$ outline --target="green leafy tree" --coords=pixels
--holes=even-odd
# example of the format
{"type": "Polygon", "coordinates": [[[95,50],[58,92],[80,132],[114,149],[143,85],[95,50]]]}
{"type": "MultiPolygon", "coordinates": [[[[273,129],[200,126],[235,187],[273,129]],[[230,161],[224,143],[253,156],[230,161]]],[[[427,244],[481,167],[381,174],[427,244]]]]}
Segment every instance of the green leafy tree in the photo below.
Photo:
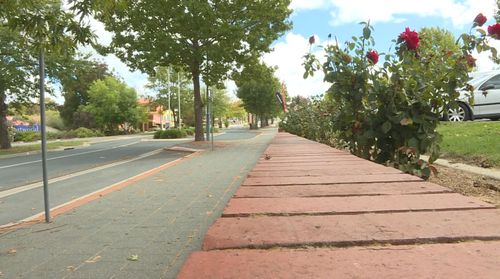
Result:
{"type": "Polygon", "coordinates": [[[155,68],[154,74],[149,76],[147,87],[155,91],[156,93],[155,103],[164,107],[165,108],[169,108],[174,112],[175,126],[178,127],[179,123],[178,100],[180,95],[181,116],[184,124],[194,126],[193,95],[190,79],[186,74],[186,73],[174,67],[166,67],[160,66],[155,68]],[[180,84],[180,94],[178,90],[180,84]]]}
{"type": "Polygon", "coordinates": [[[247,112],[245,110],[243,104],[241,100],[235,100],[237,101],[232,101],[230,104],[229,111],[227,115],[228,118],[235,118],[240,120],[244,120],[246,117],[247,112]]]}
{"type": "Polygon", "coordinates": [[[7,149],[11,147],[8,131],[7,114],[8,107],[7,103],[16,104],[27,103],[30,99],[36,95],[37,84],[27,77],[33,76],[37,70],[33,62],[34,58],[31,53],[24,50],[21,36],[18,32],[11,30],[4,26],[0,26],[0,117],[0,148],[7,149]]]}
{"type": "Polygon", "coordinates": [[[235,76],[236,85],[238,86],[237,93],[237,97],[241,99],[244,107],[246,111],[257,115],[261,121],[261,127],[265,126],[268,118],[276,116],[280,113],[281,109],[275,94],[281,90],[281,86],[279,80],[274,75],[274,69],[267,66],[261,62],[245,68],[240,75],[235,76]]]}
{"type": "Polygon", "coordinates": [[[115,33],[109,49],[132,68],[151,73],[158,66],[176,65],[191,73],[194,91],[195,133],[195,141],[203,140],[202,121],[202,100],[200,90],[200,76],[210,87],[219,84],[235,66],[244,64],[252,57],[258,57],[261,53],[269,51],[270,44],[292,26],[287,19],[292,12],[289,8],[290,0],[244,1],[195,1],[173,0],[164,1],[150,0],[137,1],[129,0],[102,1],[92,0],[81,0],[78,9],[87,11],[94,10],[96,18],[103,22],[109,31],[115,33]]]}
{"type": "Polygon", "coordinates": [[[90,87],[88,91],[89,98],[88,105],[83,107],[82,111],[90,113],[94,117],[97,127],[103,131],[113,134],[117,132],[120,126],[124,128],[138,124],[146,119],[144,109],[138,105],[136,91],[114,77],[105,77],[104,79],[95,81],[90,87]]]}
{"type": "Polygon", "coordinates": [[[229,97],[226,90],[224,89],[215,89],[214,91],[214,95],[213,97],[211,107],[212,105],[212,117],[213,123],[215,119],[218,119],[218,123],[219,128],[222,128],[223,120],[223,119],[227,118],[228,115],[230,110],[230,105],[231,105],[229,97]]]}
{"type": "Polygon", "coordinates": [[[84,126],[86,128],[85,123],[75,121],[74,116],[75,112],[77,112],[79,107],[87,105],[89,100],[88,93],[89,88],[93,83],[94,81],[99,80],[111,75],[106,64],[98,62],[99,61],[90,60],[88,56],[84,56],[82,57],[75,58],[67,62],[66,66],[67,70],[60,75],[60,82],[62,86],[62,92],[64,99],[64,104],[61,110],[61,116],[63,119],[66,126],[76,128],[84,126]]]}
{"type": "Polygon", "coordinates": [[[450,56],[456,55],[461,53],[460,45],[456,44],[456,39],[454,35],[449,31],[445,29],[437,27],[425,27],[420,30],[419,35],[421,39],[419,49],[419,53],[426,56],[437,55],[441,56],[444,53],[450,56]]]}
{"type": "Polygon", "coordinates": [[[60,73],[64,71],[59,59],[74,53],[77,43],[89,43],[93,38],[90,27],[83,25],[75,19],[75,14],[68,10],[64,10],[60,0],[13,0],[0,2],[0,31],[2,39],[0,57],[2,74],[0,90],[0,148],[10,148],[10,142],[8,138],[5,118],[7,109],[7,102],[13,104],[25,102],[36,96],[36,88],[38,80],[32,78],[36,73],[36,58],[43,53],[47,55],[47,76],[55,78],[60,73]]]}

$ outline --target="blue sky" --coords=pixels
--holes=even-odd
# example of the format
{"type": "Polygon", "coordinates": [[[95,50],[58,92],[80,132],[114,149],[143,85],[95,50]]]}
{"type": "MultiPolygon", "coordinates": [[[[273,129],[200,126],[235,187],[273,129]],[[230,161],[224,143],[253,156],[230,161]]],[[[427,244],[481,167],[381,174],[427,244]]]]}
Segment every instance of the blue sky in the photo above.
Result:
{"type": "MultiPolygon", "coordinates": [[[[276,76],[287,84],[289,94],[293,96],[299,95],[308,96],[315,95],[323,92],[330,86],[322,81],[323,77],[320,73],[307,80],[302,79],[303,71],[302,58],[309,50],[308,38],[312,35],[316,36],[316,40],[319,45],[326,43],[327,37],[330,33],[338,38],[340,44],[355,35],[359,35],[361,31],[359,22],[370,20],[375,29],[374,36],[376,43],[375,48],[380,52],[388,52],[393,40],[407,27],[418,31],[422,27],[436,26],[447,29],[457,36],[462,33],[468,31],[475,16],[480,12],[489,18],[486,25],[494,23],[493,15],[496,4],[494,0],[421,0],[417,1],[405,0],[292,0],[291,8],[295,10],[291,18],[294,25],[292,29],[273,44],[274,51],[263,56],[263,60],[269,65],[278,66],[276,76]]],[[[115,57],[110,56],[101,58],[121,77],[141,94],[149,93],[143,88],[147,82],[147,76],[138,72],[130,72],[127,67],[115,57]]],[[[494,66],[486,54],[477,57],[479,70],[489,70],[494,66]]],[[[104,31],[102,25],[95,23],[95,29],[102,42],[109,42],[110,34],[104,31]]],[[[231,81],[228,85],[228,92],[233,93],[236,89],[231,81]]],[[[314,52],[321,56],[320,48],[316,48],[314,52]]],[[[500,44],[496,41],[491,43],[500,48],[500,44]]]]}

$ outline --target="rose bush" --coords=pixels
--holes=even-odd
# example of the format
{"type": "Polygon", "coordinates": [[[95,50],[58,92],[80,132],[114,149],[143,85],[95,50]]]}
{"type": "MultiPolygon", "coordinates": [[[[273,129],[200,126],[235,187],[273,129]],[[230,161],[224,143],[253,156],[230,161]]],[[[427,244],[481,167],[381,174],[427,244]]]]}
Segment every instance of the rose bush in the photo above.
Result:
{"type": "MultiPolygon", "coordinates": [[[[383,54],[385,62],[377,67],[371,66],[378,62],[379,54],[372,49],[374,42],[372,35],[373,29],[368,23],[363,23],[362,36],[354,37],[343,45],[336,43],[325,47],[326,62],[322,64],[310,53],[305,56],[305,78],[321,68],[325,75],[324,80],[331,85],[324,98],[307,104],[303,103],[300,110],[291,110],[286,119],[293,119],[294,129],[287,129],[287,123],[282,124],[284,129],[309,138],[346,147],[355,155],[380,163],[391,165],[409,173],[428,178],[433,167],[420,159],[420,155],[426,153],[430,154],[430,164],[438,158],[441,136],[435,131],[440,119],[440,110],[445,107],[453,106],[458,96],[457,88],[467,88],[468,73],[475,64],[475,58],[471,55],[474,50],[478,52],[491,50],[492,56],[496,59],[496,50],[490,47],[487,42],[489,37],[500,38],[500,24],[488,27],[489,36],[481,29],[477,29],[478,35],[470,34],[462,34],[456,44],[456,51],[444,50],[430,46],[433,42],[426,41],[422,42],[419,33],[407,27],[396,39],[396,53],[383,54]],[[335,140],[327,139],[328,135],[336,138],[335,140]],[[426,49],[419,49],[425,43],[426,49]],[[323,129],[319,134],[316,129],[323,129]]],[[[486,22],[480,15],[472,22],[476,27],[486,22]]]]}

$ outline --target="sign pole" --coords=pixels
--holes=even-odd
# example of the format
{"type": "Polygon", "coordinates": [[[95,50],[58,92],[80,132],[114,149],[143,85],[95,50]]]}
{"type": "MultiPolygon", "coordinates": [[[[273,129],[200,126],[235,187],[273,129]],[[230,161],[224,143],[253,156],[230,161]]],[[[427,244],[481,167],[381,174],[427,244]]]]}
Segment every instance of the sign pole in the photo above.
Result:
{"type": "Polygon", "coordinates": [[[48,224],[50,221],[50,216],[49,195],[48,188],[47,165],[47,157],[46,135],[45,102],[45,89],[44,85],[45,81],[45,66],[44,51],[42,47],[39,56],[39,64],[40,94],[40,104],[41,126],[41,141],[42,161],[43,183],[44,202],[45,216],[45,220],[48,224]]]}

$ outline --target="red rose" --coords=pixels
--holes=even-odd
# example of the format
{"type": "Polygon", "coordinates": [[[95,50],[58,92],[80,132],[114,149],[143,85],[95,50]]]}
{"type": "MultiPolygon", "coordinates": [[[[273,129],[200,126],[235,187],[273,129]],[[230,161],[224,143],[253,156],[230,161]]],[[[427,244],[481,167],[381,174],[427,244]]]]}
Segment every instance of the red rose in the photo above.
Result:
{"type": "Polygon", "coordinates": [[[475,17],[474,22],[474,26],[478,26],[480,27],[484,25],[484,24],[487,20],[487,18],[481,13],[480,13],[475,17]]]}
{"type": "Polygon", "coordinates": [[[379,58],[379,54],[374,50],[370,51],[369,51],[366,56],[368,59],[369,60],[374,64],[376,64],[378,62],[379,58]]]}
{"type": "Polygon", "coordinates": [[[309,44],[311,45],[315,43],[315,39],[314,35],[312,36],[310,36],[309,39],[309,44]]]}
{"type": "Polygon", "coordinates": [[[399,37],[400,42],[401,41],[404,41],[406,45],[409,50],[416,50],[419,46],[419,36],[417,32],[413,31],[410,30],[409,27],[406,27],[405,32],[402,32],[399,37]]]}
{"type": "Polygon", "coordinates": [[[496,23],[496,24],[488,26],[488,32],[490,36],[496,39],[500,39],[500,23],[496,23]]]}

